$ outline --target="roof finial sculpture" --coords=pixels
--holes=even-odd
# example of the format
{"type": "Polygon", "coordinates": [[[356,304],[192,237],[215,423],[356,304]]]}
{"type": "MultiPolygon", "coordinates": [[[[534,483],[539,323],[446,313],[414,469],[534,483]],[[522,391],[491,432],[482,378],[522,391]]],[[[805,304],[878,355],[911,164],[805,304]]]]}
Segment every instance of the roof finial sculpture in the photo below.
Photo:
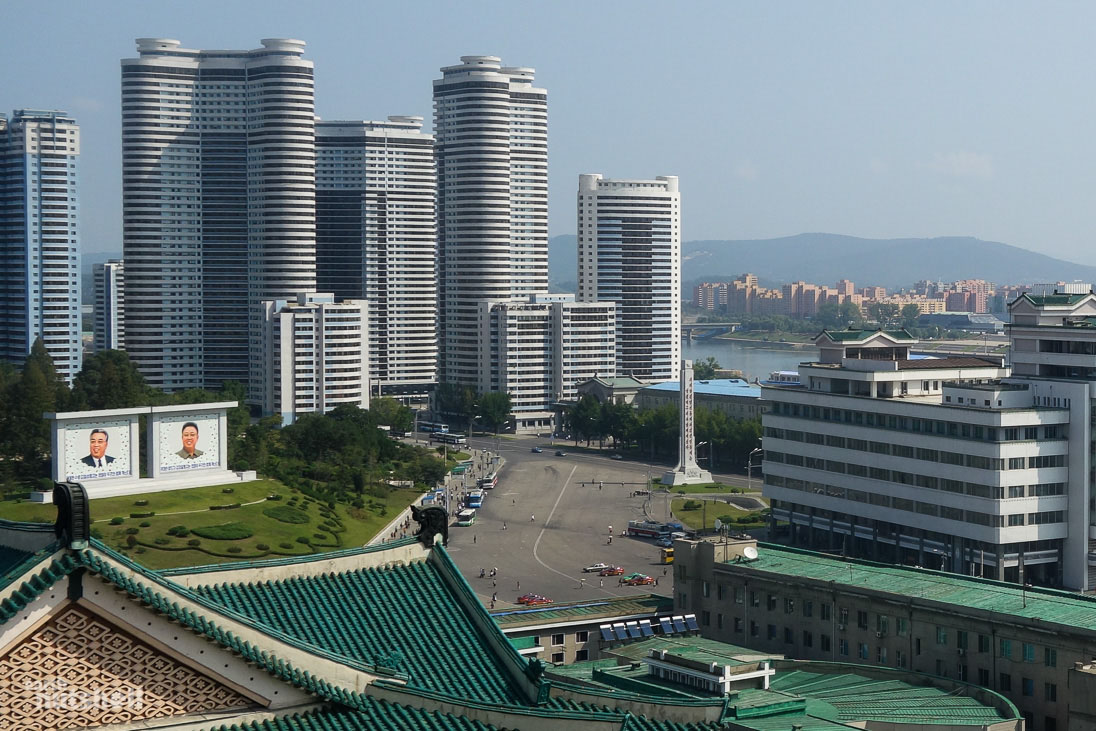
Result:
{"type": "Polygon", "coordinates": [[[69,548],[79,550],[86,548],[90,537],[90,526],[89,501],[86,490],[81,484],[72,482],[56,482],[51,499],[58,509],[55,527],[55,533],[58,539],[69,548]]]}
{"type": "Polygon", "coordinates": [[[419,529],[415,534],[425,547],[433,547],[436,535],[441,535],[443,546],[448,544],[448,515],[443,508],[435,506],[423,508],[411,505],[412,519],[419,523],[419,529]]]}

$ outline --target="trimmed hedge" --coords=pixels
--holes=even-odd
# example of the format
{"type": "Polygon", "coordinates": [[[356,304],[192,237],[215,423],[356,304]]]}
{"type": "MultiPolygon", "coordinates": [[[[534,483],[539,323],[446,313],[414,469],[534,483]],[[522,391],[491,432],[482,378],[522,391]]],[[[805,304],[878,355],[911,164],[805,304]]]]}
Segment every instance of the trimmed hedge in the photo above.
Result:
{"type": "Polygon", "coordinates": [[[263,514],[274,519],[284,523],[295,524],[304,524],[309,522],[310,518],[305,512],[287,505],[284,506],[280,505],[262,509],[263,514]]]}
{"type": "Polygon", "coordinates": [[[191,528],[191,532],[200,537],[215,540],[239,540],[248,538],[253,535],[252,529],[247,525],[240,523],[228,523],[219,525],[198,527],[191,528]]]}
{"type": "Polygon", "coordinates": [[[151,511],[146,512],[130,513],[129,517],[136,519],[152,517],[156,514],[151,511]]]}
{"type": "Polygon", "coordinates": [[[209,506],[209,510],[228,510],[242,507],[240,503],[232,503],[234,504],[218,505],[213,505],[209,506]]]}

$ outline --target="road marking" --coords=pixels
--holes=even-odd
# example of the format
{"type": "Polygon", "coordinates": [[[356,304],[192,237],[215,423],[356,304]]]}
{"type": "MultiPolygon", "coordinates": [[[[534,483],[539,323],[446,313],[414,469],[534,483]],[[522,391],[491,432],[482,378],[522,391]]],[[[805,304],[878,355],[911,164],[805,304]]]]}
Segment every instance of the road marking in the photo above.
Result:
{"type": "Polygon", "coordinates": [[[550,566],[539,558],[538,551],[540,542],[554,513],[566,490],[569,482],[577,469],[577,465],[575,465],[568,476],[563,481],[563,486],[547,518],[544,522],[543,526],[533,546],[533,557],[543,567],[550,571],[573,581],[574,577],[557,570],[550,566]]]}

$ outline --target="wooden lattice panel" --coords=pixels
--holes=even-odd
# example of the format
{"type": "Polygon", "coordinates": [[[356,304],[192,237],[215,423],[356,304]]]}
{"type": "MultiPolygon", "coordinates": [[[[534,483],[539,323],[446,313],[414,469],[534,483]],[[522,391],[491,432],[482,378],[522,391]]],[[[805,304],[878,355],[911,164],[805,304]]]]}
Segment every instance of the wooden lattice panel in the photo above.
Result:
{"type": "Polygon", "coordinates": [[[200,712],[252,706],[252,702],[239,693],[177,661],[82,607],[69,605],[0,658],[0,729],[18,729],[22,731],[49,731],[93,727],[200,712]]]}

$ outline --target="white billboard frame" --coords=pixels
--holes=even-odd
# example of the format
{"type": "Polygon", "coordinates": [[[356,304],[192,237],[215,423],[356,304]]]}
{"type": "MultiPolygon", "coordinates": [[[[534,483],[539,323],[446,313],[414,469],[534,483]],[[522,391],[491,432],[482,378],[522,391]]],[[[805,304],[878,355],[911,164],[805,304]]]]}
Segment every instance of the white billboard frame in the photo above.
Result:
{"type": "MultiPolygon", "coordinates": [[[[188,404],[150,407],[150,417],[148,421],[146,452],[148,476],[153,479],[169,477],[177,478],[213,470],[227,472],[228,455],[227,451],[228,439],[227,410],[236,406],[238,402],[216,402],[210,403],[188,404]],[[161,445],[168,442],[172,445],[180,441],[179,429],[189,421],[198,422],[205,432],[205,445],[213,444],[212,449],[216,454],[216,462],[204,461],[199,467],[189,468],[180,460],[172,459],[174,455],[170,453],[162,453],[161,445]],[[209,435],[208,426],[215,423],[215,435],[209,435]],[[179,461],[178,465],[168,463],[179,461]]],[[[204,446],[199,436],[199,446],[204,446]]]]}
{"type": "MultiPolygon", "coordinates": [[[[43,417],[51,420],[52,473],[54,481],[86,481],[90,484],[116,484],[120,482],[132,482],[140,479],[140,429],[139,416],[149,413],[150,406],[119,409],[73,412],[45,413],[43,417]],[[129,433],[123,433],[123,439],[119,439],[116,432],[114,445],[124,444],[125,464],[129,467],[125,474],[101,478],[97,478],[83,473],[69,474],[65,467],[83,458],[89,447],[86,441],[78,443],[66,438],[75,429],[92,431],[101,428],[103,424],[110,424],[108,431],[123,428],[129,433]],[[117,422],[126,422],[124,427],[117,422]]],[[[117,454],[110,456],[117,458],[117,454]]]]}

